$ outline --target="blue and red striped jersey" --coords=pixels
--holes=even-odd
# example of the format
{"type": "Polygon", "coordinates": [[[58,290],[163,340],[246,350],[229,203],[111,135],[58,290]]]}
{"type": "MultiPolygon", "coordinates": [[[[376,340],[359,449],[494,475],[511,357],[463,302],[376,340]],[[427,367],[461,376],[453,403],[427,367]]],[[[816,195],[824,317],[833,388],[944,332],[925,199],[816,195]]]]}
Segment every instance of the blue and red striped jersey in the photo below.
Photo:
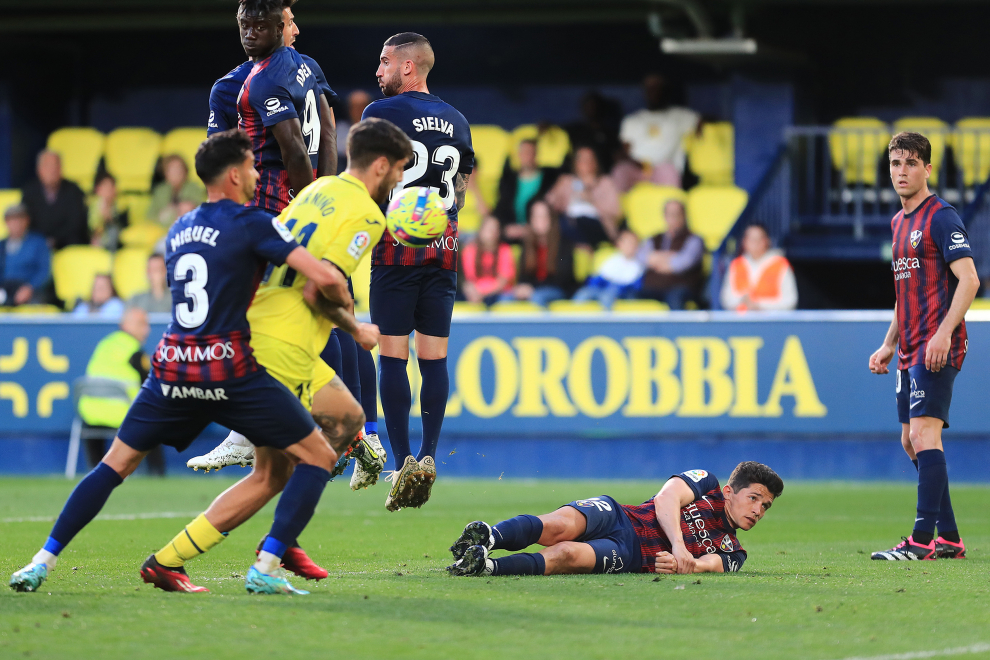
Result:
{"type": "Polygon", "coordinates": [[[444,202],[448,215],[448,226],[443,235],[427,248],[412,248],[400,245],[387,231],[372,252],[372,265],[400,265],[407,266],[436,265],[449,270],[457,270],[457,221],[458,211],[455,201],[454,179],[458,173],[470,174],[474,167],[474,155],[469,124],[461,113],[434,95],[420,92],[407,92],[374,101],[364,111],[362,118],[376,117],[389,120],[403,130],[412,142],[414,156],[407,165],[403,179],[392,193],[413,186],[429,187],[437,191],[444,202]]]}
{"type": "MultiPolygon", "coordinates": [[[[898,355],[898,370],[924,364],[927,341],[934,335],[949,310],[958,281],[948,265],[954,260],[973,256],[965,228],[956,210],[944,200],[933,194],[911,213],[898,212],[891,221],[893,237],[892,269],[894,273],[899,336],[898,355]]],[[[960,370],[968,347],[968,341],[965,320],[952,333],[948,365],[960,370]]]]}
{"type": "MultiPolygon", "coordinates": [[[[237,99],[244,82],[250,73],[254,63],[250,61],[246,61],[215,82],[211,90],[209,99],[210,113],[208,121],[207,135],[237,127],[238,123],[237,99]]],[[[329,85],[321,68],[313,59],[300,53],[302,59],[310,68],[316,77],[318,85],[331,107],[339,103],[339,97],[329,85]]]]}
{"type": "MultiPolygon", "coordinates": [[[[709,554],[718,554],[722,559],[724,572],[737,572],[748,557],[735,534],[735,528],[725,513],[725,500],[717,479],[710,472],[703,470],[690,470],[673,476],[680,478],[691,488],[695,495],[695,500],[681,509],[680,526],[686,548],[696,558],[709,554]]],[[[655,555],[661,551],[671,552],[672,545],[658,522],[655,505],[652,498],[640,505],[621,505],[632,524],[635,532],[640,541],[642,556],[642,572],[655,572],[655,555]]]]}
{"type": "Polygon", "coordinates": [[[313,70],[293,48],[281,47],[268,57],[255,63],[244,82],[237,99],[239,127],[245,130],[252,140],[256,167],[261,175],[252,204],[277,215],[285,208],[295,193],[290,187],[280,148],[272,129],[277,123],[298,118],[315,177],[317,165],[322,122],[330,118],[321,118],[318,97],[322,92],[313,70]]]}
{"type": "Polygon", "coordinates": [[[298,243],[279,220],[256,208],[242,206],[230,199],[212,203],[207,202],[177,220],[166,236],[166,264],[173,305],[173,317],[151,360],[154,376],[165,382],[190,382],[222,381],[242,377],[259,369],[249,345],[251,333],[246,314],[268,262],[281,265],[298,243]]]}

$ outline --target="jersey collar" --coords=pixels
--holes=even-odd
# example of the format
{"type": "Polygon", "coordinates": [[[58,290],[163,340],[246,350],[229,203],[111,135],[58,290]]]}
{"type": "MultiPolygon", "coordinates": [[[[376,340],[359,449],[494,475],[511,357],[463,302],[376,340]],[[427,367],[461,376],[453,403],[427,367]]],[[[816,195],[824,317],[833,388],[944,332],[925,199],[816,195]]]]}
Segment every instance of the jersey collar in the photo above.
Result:
{"type": "Polygon", "coordinates": [[[909,213],[905,213],[903,217],[911,217],[927,206],[936,195],[935,193],[932,193],[921,202],[914,210],[909,213]]]}
{"type": "Polygon", "coordinates": [[[366,193],[370,195],[366,186],[361,180],[351,175],[346,172],[344,172],[337,176],[343,180],[350,183],[354,184],[360,187],[366,193]]]}

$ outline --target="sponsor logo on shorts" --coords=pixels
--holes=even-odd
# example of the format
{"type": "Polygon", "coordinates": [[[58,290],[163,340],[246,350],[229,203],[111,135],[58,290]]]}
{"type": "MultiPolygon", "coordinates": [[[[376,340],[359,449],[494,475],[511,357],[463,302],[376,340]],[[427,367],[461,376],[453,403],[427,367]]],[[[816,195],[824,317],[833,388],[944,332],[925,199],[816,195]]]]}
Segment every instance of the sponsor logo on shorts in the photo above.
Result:
{"type": "Polygon", "coordinates": [[[696,483],[699,483],[700,481],[708,476],[708,472],[704,470],[690,470],[683,473],[684,476],[686,476],[696,483]]]}
{"type": "Polygon", "coordinates": [[[616,550],[612,549],[611,552],[611,557],[607,556],[602,557],[603,565],[603,573],[608,574],[621,571],[624,567],[624,563],[622,559],[618,554],[616,550]]]}
{"type": "Polygon", "coordinates": [[[911,379],[911,387],[910,398],[925,398],[926,394],[924,390],[917,389],[917,384],[915,379],[911,379]]]}
{"type": "Polygon", "coordinates": [[[921,240],[923,233],[921,230],[914,230],[910,235],[910,243],[912,248],[917,248],[921,240]]]}
{"type": "Polygon", "coordinates": [[[588,498],[590,499],[579,500],[574,503],[579,507],[586,508],[596,508],[600,511],[613,511],[610,503],[599,498],[588,498]]]}
{"type": "Polygon", "coordinates": [[[224,388],[204,388],[185,386],[170,385],[163,383],[159,383],[164,397],[174,399],[184,399],[191,398],[200,400],[219,401],[224,401],[229,400],[225,393],[224,388]]]}
{"type": "Polygon", "coordinates": [[[724,536],[719,545],[720,549],[725,552],[732,552],[734,549],[734,545],[732,539],[728,535],[724,536]]]}
{"type": "Polygon", "coordinates": [[[739,563],[735,560],[729,558],[727,559],[728,569],[729,572],[738,572],[740,567],[739,563]]]}
{"type": "Polygon", "coordinates": [[[212,344],[205,346],[182,346],[166,345],[158,347],[157,358],[159,362],[205,362],[234,358],[236,354],[231,341],[212,344]]]}
{"type": "Polygon", "coordinates": [[[362,231],[354,235],[347,249],[348,254],[354,258],[359,260],[362,256],[370,244],[370,235],[368,232],[362,231]]]}

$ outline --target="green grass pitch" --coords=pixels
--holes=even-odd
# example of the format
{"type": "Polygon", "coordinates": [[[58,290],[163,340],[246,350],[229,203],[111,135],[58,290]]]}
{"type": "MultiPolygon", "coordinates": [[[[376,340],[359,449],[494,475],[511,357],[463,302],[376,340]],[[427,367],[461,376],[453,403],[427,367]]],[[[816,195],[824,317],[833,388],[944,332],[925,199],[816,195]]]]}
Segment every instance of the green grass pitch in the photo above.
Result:
{"type": "MultiPolygon", "coordinates": [[[[247,596],[241,577],[253,559],[253,548],[271,523],[271,505],[212,552],[188,565],[194,580],[212,589],[210,595],[166,594],[142,583],[136,571],[146,556],[168,540],[230,481],[189,477],[161,480],[135,478],[116,491],[103,515],[76,538],[39,594],[0,594],[0,658],[307,658],[694,658],[699,657],[770,658],[927,657],[918,651],[961,648],[967,657],[990,657],[990,489],[954,486],[953,499],[970,558],[962,561],[894,563],[869,561],[869,551],[888,548],[910,529],[915,489],[910,485],[791,483],[758,528],[739,535],[750,556],[741,574],[663,577],[638,574],[511,578],[451,578],[441,569],[451,562],[447,549],[465,523],[478,518],[494,522],[519,513],[545,513],[572,499],[608,494],[623,502],[639,503],[658,489],[660,482],[440,480],[425,509],[386,513],[384,485],[358,493],[349,492],[344,478],[330,485],[301,543],[332,574],[303,598],[247,596]],[[149,514],[136,520],[118,519],[130,514],[149,514]]],[[[50,521],[29,519],[56,515],[72,486],[61,479],[0,479],[0,573],[4,579],[29,560],[50,530],[50,521]]]]}

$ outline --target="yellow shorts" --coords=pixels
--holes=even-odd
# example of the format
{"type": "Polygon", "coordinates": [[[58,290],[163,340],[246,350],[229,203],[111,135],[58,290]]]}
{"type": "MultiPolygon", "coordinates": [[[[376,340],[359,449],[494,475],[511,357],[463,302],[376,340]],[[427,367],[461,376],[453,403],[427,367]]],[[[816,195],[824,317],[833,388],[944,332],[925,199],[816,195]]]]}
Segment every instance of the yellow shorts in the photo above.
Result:
{"type": "Polygon", "coordinates": [[[318,358],[314,361],[310,355],[299,347],[262,334],[252,334],[250,343],[257,361],[276,379],[296,395],[307,410],[312,411],[313,395],[332,380],[337,375],[323,360],[318,358]]]}

